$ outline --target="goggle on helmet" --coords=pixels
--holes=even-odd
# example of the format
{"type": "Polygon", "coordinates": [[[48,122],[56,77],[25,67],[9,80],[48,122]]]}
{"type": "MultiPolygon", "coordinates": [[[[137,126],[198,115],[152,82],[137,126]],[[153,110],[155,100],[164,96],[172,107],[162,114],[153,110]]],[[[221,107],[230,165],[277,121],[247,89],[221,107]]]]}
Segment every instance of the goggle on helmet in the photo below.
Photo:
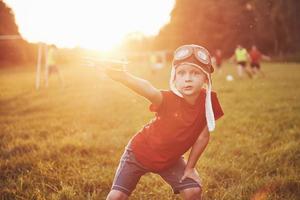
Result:
{"type": "Polygon", "coordinates": [[[174,54],[173,63],[172,62],[173,67],[176,67],[181,64],[185,63],[195,65],[199,67],[209,74],[213,72],[214,70],[211,63],[211,57],[208,51],[204,47],[197,45],[192,44],[190,45],[185,45],[181,46],[175,50],[174,54]]]}

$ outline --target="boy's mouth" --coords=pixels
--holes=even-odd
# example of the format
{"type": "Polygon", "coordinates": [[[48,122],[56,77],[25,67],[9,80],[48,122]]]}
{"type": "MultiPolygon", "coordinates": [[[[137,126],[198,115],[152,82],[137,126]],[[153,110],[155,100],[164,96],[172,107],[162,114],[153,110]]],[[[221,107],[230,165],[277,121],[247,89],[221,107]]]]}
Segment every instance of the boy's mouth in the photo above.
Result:
{"type": "Polygon", "coordinates": [[[194,87],[190,86],[186,86],[182,89],[186,90],[190,90],[194,87]]]}

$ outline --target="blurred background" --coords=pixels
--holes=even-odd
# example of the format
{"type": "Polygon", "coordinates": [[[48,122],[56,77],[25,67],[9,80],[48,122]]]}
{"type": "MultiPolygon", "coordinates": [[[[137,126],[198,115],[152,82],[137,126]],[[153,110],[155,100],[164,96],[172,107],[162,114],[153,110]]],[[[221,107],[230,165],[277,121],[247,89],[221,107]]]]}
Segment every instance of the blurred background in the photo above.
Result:
{"type": "MultiPolygon", "coordinates": [[[[216,71],[212,74],[213,84],[225,114],[217,123],[209,144],[196,166],[202,178],[204,200],[300,200],[300,19],[300,0],[294,0],[150,0],[87,0],[83,1],[53,0],[0,0],[0,200],[30,199],[43,200],[94,200],[105,199],[110,189],[116,169],[125,146],[132,136],[155,116],[148,110],[149,104],[145,99],[105,76],[95,66],[86,67],[85,58],[128,60],[127,68],[133,74],[150,81],[158,89],[168,89],[173,51],[182,44],[190,43],[204,45],[215,58],[216,71]],[[238,76],[233,56],[237,45],[242,45],[249,53],[254,44],[268,59],[260,61],[260,73],[250,71],[250,76],[238,76]],[[216,50],[221,51],[221,57],[217,58],[216,50]]],[[[180,199],[158,175],[147,174],[141,180],[130,199],[180,199]]]]}

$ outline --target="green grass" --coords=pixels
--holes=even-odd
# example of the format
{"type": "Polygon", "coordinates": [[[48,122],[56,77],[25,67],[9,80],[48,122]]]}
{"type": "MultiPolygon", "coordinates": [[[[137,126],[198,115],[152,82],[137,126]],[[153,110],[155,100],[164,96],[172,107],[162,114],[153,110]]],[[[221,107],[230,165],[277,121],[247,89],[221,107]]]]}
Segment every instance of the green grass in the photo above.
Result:
{"type": "MultiPolygon", "coordinates": [[[[64,89],[60,88],[57,77],[51,77],[49,88],[41,88],[38,92],[34,88],[35,76],[33,68],[0,69],[0,200],[19,199],[56,199],[65,200],[104,199],[109,191],[119,159],[128,141],[154,114],[148,111],[148,102],[123,86],[104,77],[92,69],[69,65],[62,67],[66,84],[64,89]]],[[[213,76],[213,88],[217,93],[226,115],[217,122],[217,127],[206,150],[198,162],[197,167],[203,180],[204,200],[295,200],[300,198],[300,64],[282,63],[263,63],[263,69],[267,76],[251,80],[247,78],[226,82],[225,74],[235,74],[233,67],[226,63],[223,74],[213,76]]],[[[150,174],[143,177],[130,199],[180,199],[179,196],[173,195],[171,189],[156,175],[150,174]]],[[[136,65],[130,69],[133,73],[151,81],[158,88],[168,89],[169,67],[156,75],[152,75],[146,65],[136,65]]]]}

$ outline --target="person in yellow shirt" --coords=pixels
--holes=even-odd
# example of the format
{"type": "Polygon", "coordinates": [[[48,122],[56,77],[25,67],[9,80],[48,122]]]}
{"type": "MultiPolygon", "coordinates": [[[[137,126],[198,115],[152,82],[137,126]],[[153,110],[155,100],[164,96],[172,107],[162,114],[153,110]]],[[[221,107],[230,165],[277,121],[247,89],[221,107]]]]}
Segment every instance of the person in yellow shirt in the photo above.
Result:
{"type": "Polygon", "coordinates": [[[246,49],[240,45],[237,45],[237,48],[236,48],[234,53],[232,57],[231,56],[231,60],[234,60],[237,65],[237,73],[240,78],[244,76],[244,71],[251,79],[252,77],[251,71],[248,68],[247,64],[249,59],[249,55],[246,49]]]}
{"type": "Polygon", "coordinates": [[[57,59],[58,55],[56,46],[55,45],[51,45],[48,49],[47,51],[46,60],[46,66],[45,83],[46,87],[50,86],[49,85],[49,79],[52,73],[53,74],[57,74],[60,82],[62,86],[64,86],[64,82],[63,77],[57,65],[57,59]]]}

